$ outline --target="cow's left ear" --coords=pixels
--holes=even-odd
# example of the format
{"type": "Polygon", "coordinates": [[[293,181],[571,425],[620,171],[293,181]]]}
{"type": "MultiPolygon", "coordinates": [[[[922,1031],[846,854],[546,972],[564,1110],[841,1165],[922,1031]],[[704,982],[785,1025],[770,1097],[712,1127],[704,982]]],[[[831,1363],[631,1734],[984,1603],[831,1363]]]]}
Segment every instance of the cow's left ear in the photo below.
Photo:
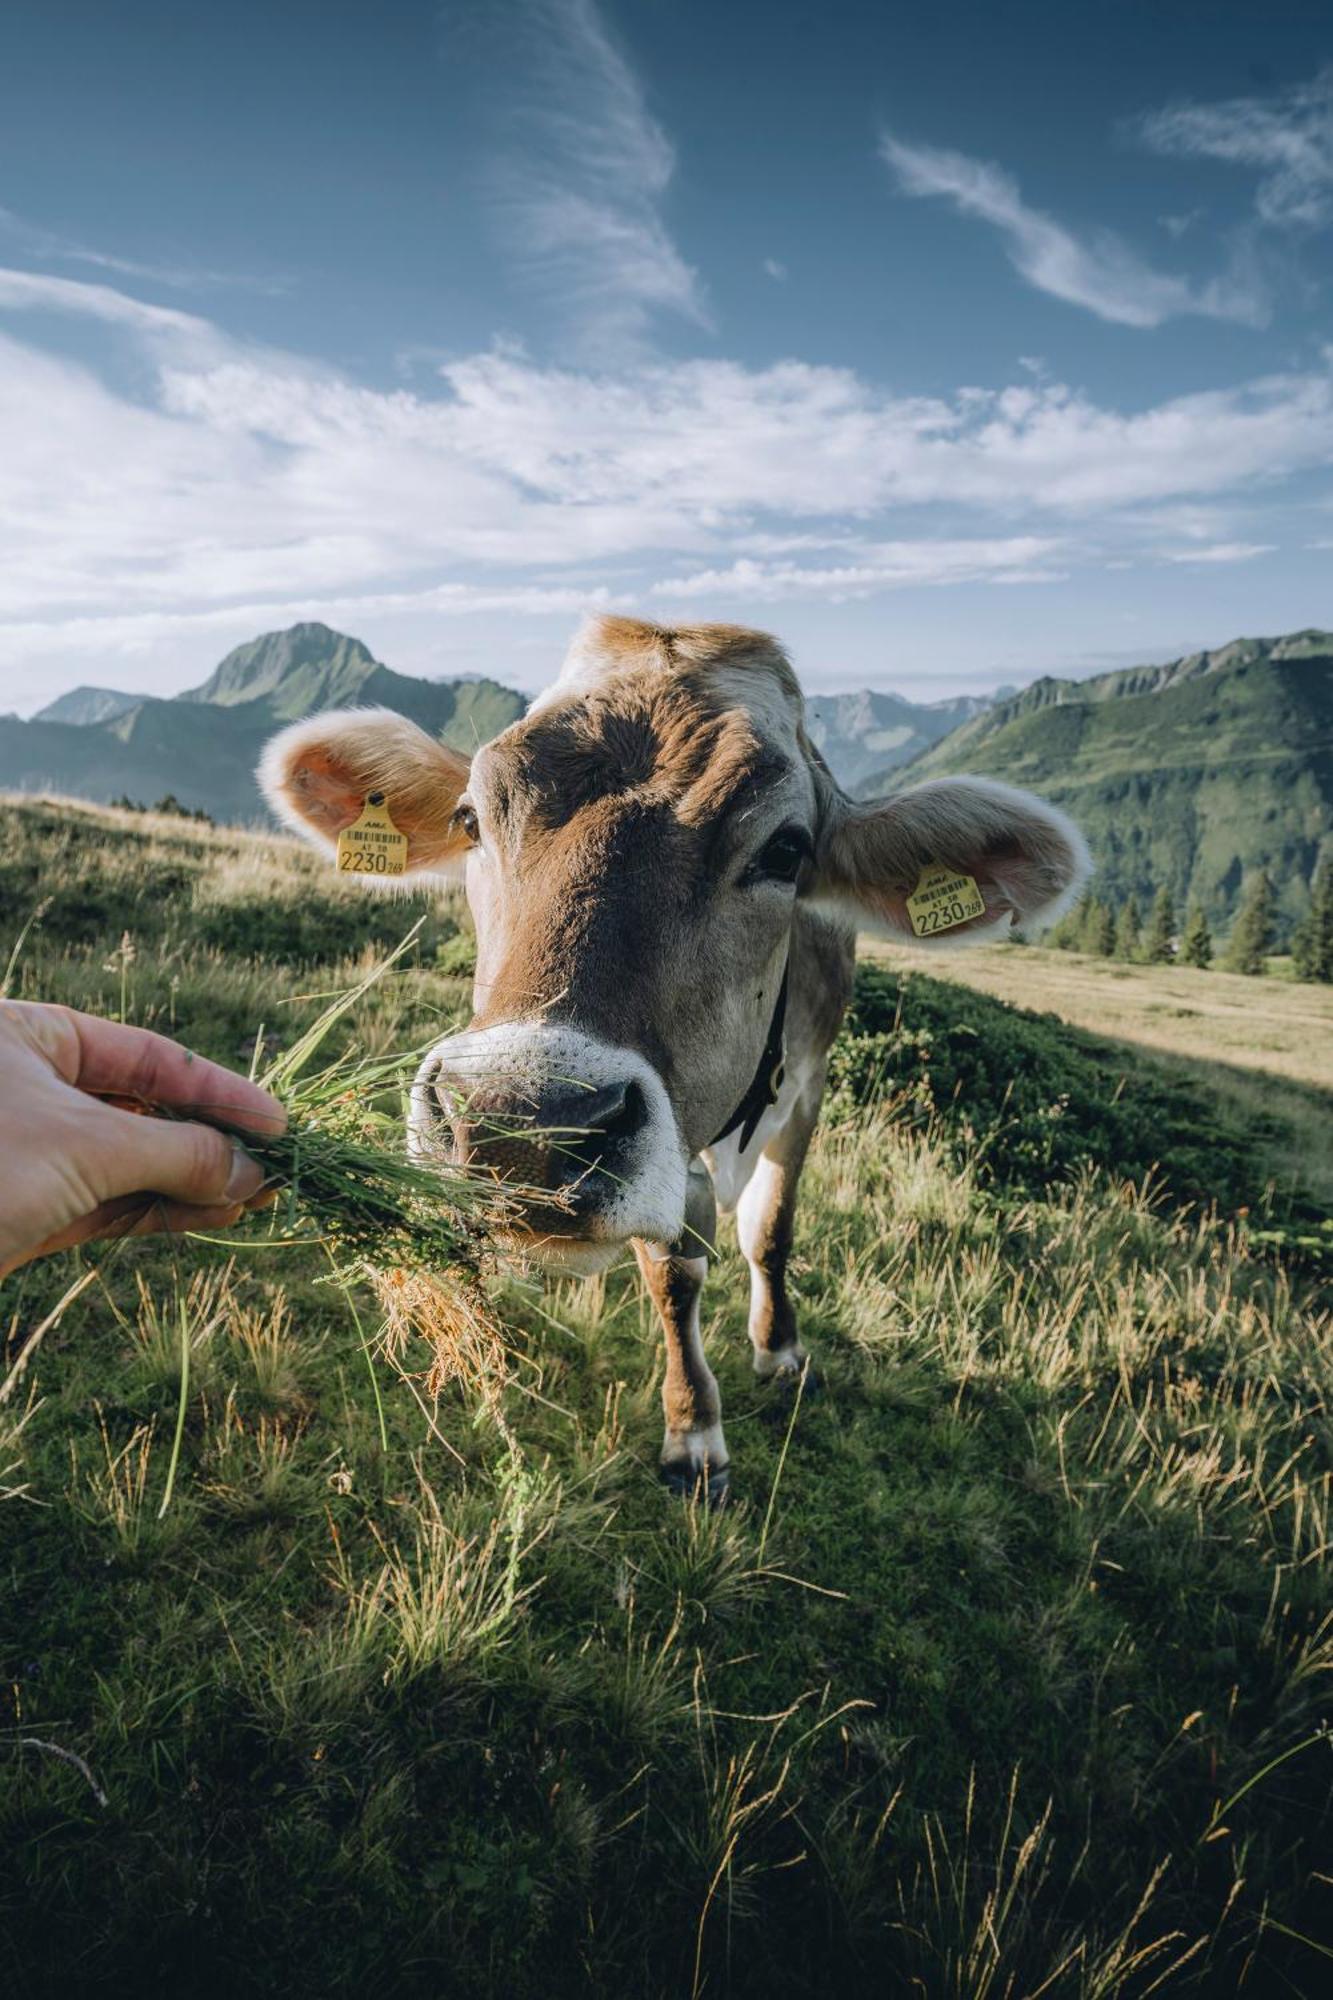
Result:
{"type": "Polygon", "coordinates": [[[830,804],[808,893],[815,902],[831,904],[867,928],[928,943],[990,939],[1017,927],[1030,934],[1053,923],[1076,898],[1092,870],[1084,837],[1064,814],[1033,795],[985,778],[961,778],[926,782],[889,800],[861,805],[839,798],[830,804]]]}
{"type": "Polygon", "coordinates": [[[406,872],[451,872],[471,844],[454,819],[458,799],[468,780],[470,761],[400,715],[383,709],[333,711],[311,716],[282,731],[267,743],[257,773],[260,788],[277,818],[332,855],[336,850],[338,835],[357,821],[372,794],[383,802],[397,831],[407,838],[406,872]]]}

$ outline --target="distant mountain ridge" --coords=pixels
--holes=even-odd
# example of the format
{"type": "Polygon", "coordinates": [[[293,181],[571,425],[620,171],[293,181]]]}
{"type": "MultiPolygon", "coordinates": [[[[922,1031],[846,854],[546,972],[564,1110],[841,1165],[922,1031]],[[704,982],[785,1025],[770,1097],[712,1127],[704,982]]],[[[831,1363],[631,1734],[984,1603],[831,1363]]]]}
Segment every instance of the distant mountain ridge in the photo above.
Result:
{"type": "Polygon", "coordinates": [[[963,696],[926,703],[915,703],[896,693],[862,689],[840,694],[808,696],[805,703],[807,732],[843,787],[854,788],[873,773],[882,773],[909,761],[962,724],[991,706],[991,696],[963,696]]]}
{"type": "MultiPolygon", "coordinates": [[[[0,788],[65,791],[103,801],[124,795],[145,802],[168,792],[225,820],[263,819],[266,811],[253,783],[253,768],[266,737],[284,724],[325,708],[374,705],[394,709],[456,748],[470,751],[500,732],[527,708],[524,696],[486,677],[431,681],[398,673],[378,661],[362,641],[313,620],[265,634],[230,651],[203,683],[167,700],[86,686],[64,694],[26,722],[0,717],[0,788]]],[[[988,696],[915,703],[898,694],[862,689],[809,698],[806,715],[811,737],[842,784],[851,787],[868,772],[904,762],[989,705],[988,696]]]]}
{"type": "Polygon", "coordinates": [[[104,802],[124,795],[146,804],[168,793],[222,821],[260,822],[268,816],[253,776],[263,743],[278,727],[327,706],[388,705],[456,748],[472,751],[526,711],[525,697],[490,679],[428,680],[400,675],[378,662],[362,642],[314,621],[262,636],[231,651],[202,685],[168,700],[103,689],[77,688],[27,721],[0,716],[0,789],[66,792],[104,802]]]}
{"type": "Polygon", "coordinates": [[[112,720],[149,698],[128,692],[91,686],[80,686],[58,697],[30,719],[36,722],[48,722],[76,726],[88,726],[112,720]]]}
{"type": "Polygon", "coordinates": [[[1179,907],[1198,899],[1213,922],[1230,919],[1247,872],[1266,866],[1273,876],[1279,910],[1289,922],[1303,914],[1318,856],[1333,847],[1333,634],[1311,628],[1281,637],[1244,639],[1160,665],[1120,670],[1080,682],[1046,677],[963,724],[907,765],[882,768],[857,786],[861,797],[875,796],[931,776],[969,772],[1001,778],[1049,796],[1082,825],[1098,865],[1098,890],[1114,903],[1134,895],[1144,904],[1157,887],[1168,886],[1179,907]]]}

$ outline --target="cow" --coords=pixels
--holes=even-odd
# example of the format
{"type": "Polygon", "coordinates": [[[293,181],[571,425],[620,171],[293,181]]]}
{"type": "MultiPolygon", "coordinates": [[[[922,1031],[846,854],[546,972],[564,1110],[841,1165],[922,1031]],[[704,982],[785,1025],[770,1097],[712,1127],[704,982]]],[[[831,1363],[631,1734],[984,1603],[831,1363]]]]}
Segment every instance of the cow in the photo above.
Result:
{"type": "Polygon", "coordinates": [[[700,1302],[720,1211],[733,1211],[750,1278],[749,1333],[757,1377],[792,1383],[807,1362],[787,1277],[799,1180],[824,1093],[827,1056],[851,994],[857,928],[938,944],[1046,926],[1075,899],[1090,868],[1084,840],[1065,816],[1039,798],[986,778],[933,779],[869,804],[845,796],[805,732],[801,689],[784,650],[769,634],[723,623],[669,627],[602,615],[577,634],[554,685],[470,759],[389,710],[333,711],[295,722],[266,745],[259,781],[278,818],[329,852],[373,798],[405,840],[408,875],[464,879],[478,941],[472,1023],[429,1049],[412,1086],[409,1147],[418,1160],[485,1163],[514,1188],[508,1249],[550,1272],[597,1270],[631,1245],[665,1333],[663,1477],[675,1491],[721,1501],[729,1478],[719,1393],[700,1338],[700,1302]]]}

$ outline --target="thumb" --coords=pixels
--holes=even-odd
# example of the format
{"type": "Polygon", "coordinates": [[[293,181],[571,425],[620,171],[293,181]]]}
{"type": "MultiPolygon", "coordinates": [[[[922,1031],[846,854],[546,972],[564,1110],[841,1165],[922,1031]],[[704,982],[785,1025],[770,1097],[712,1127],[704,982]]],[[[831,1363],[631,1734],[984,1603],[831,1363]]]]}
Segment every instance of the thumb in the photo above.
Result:
{"type": "Polygon", "coordinates": [[[169,1121],[104,1107],[97,1118],[89,1175],[101,1201],[136,1192],[150,1192],[195,1206],[240,1205],[258,1193],[265,1180],[264,1170],[238,1142],[215,1128],[198,1123],[169,1121]]]}

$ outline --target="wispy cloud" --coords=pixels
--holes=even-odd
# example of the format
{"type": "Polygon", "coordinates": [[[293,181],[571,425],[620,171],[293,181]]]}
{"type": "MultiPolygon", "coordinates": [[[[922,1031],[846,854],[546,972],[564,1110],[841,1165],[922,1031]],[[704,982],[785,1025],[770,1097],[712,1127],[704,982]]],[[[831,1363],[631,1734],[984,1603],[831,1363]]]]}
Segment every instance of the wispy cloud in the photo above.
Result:
{"type": "Polygon", "coordinates": [[[682,601],[700,597],[770,601],[812,596],[834,602],[870,596],[889,589],[980,582],[1002,583],[1059,581],[1065,573],[1052,565],[1063,545],[1056,538],[1013,537],[993,540],[921,539],[870,544],[855,563],[815,565],[740,559],[723,569],[708,569],[658,581],[651,586],[651,596],[682,601]]]}
{"type": "Polygon", "coordinates": [[[1270,543],[1223,542],[1176,550],[1164,550],[1160,552],[1160,560],[1176,564],[1197,564],[1228,565],[1247,562],[1264,555],[1274,553],[1277,545],[1270,543]]]}
{"type": "Polygon", "coordinates": [[[641,84],[624,53],[615,45],[593,0],[527,0],[522,9],[525,45],[532,51],[533,83],[523,110],[524,146],[497,175],[500,204],[514,245],[534,279],[570,316],[582,350],[601,359],[620,358],[644,345],[656,315],[665,311],[706,327],[708,317],[701,280],[676,247],[661,209],[677,164],[673,144],[647,106],[641,84]]]}
{"type": "Polygon", "coordinates": [[[1154,269],[1113,233],[1098,230],[1083,240],[1061,222],[1024,202],[1017,181],[999,166],[952,150],[909,144],[886,132],[881,139],[880,153],[906,195],[948,199],[961,214],[989,223],[1003,235],[1012,265],[1033,287],[1114,323],[1145,329],[1188,314],[1259,326],[1267,323],[1269,305],[1253,275],[1241,269],[1196,288],[1182,277],[1154,269]]]}
{"type": "Polygon", "coordinates": [[[122,327],[147,338],[155,338],[216,348],[223,338],[206,318],[142,301],[116,287],[41,273],[0,268],[0,311],[48,311],[101,321],[108,325],[122,327]]]}
{"type": "Polygon", "coordinates": [[[1274,94],[1232,98],[1208,104],[1181,102],[1149,113],[1132,123],[1130,133],[1154,150],[1169,156],[1212,159],[1259,170],[1255,201],[1256,214],[1261,222],[1285,229],[1315,230],[1333,223],[1333,67],[1327,67],[1307,83],[1274,94]]]}
{"type": "Polygon", "coordinates": [[[137,260],[95,249],[23,219],[10,210],[0,207],[0,236],[8,238],[18,251],[44,262],[75,264],[191,293],[223,288],[277,294],[288,289],[286,281],[237,272],[221,271],[186,262],[166,260],[137,260]]]}

